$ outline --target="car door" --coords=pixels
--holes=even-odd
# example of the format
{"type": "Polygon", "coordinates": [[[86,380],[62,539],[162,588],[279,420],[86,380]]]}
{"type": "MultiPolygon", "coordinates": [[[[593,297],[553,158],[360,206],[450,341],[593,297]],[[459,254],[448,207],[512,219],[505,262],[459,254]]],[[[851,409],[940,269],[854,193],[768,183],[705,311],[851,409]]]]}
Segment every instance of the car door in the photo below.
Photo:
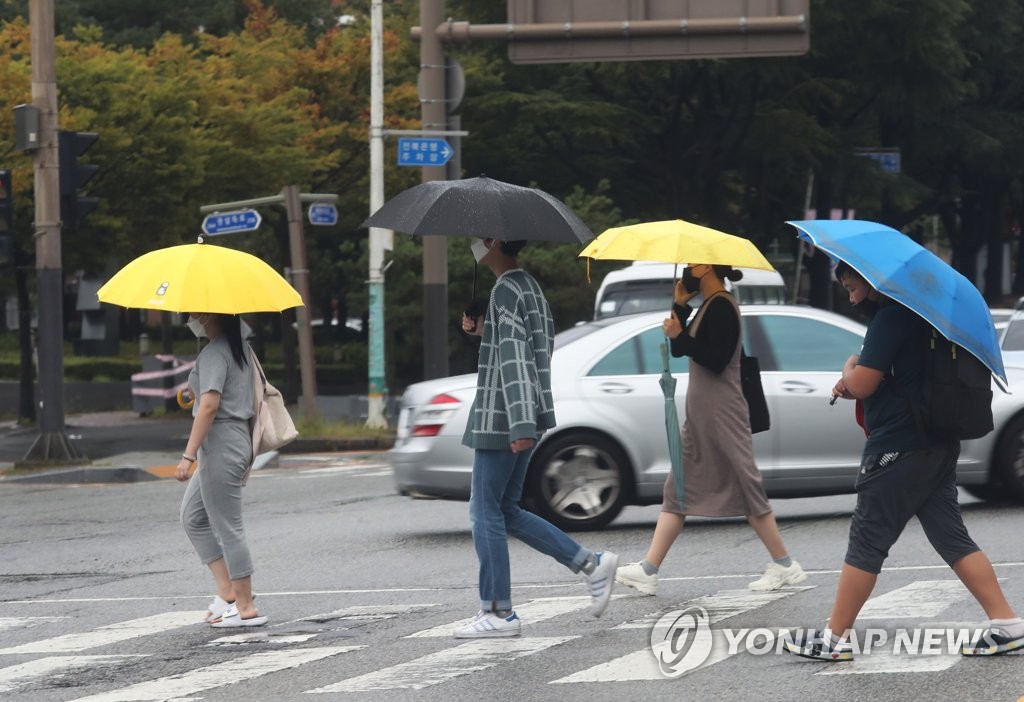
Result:
{"type": "Polygon", "coordinates": [[[850,490],[855,478],[865,437],[854,418],[854,402],[841,400],[830,406],[831,391],[848,356],[859,352],[863,340],[860,334],[815,317],[792,312],[755,314],[747,322],[752,334],[762,346],[762,380],[771,411],[771,431],[777,451],[771,463],[759,464],[768,490],[776,495],[824,492],[833,489],[850,490]]]}
{"type": "MultiPolygon", "coordinates": [[[[664,410],[664,396],[658,380],[662,367],[659,347],[664,338],[660,324],[629,336],[600,357],[579,380],[580,395],[588,404],[588,410],[592,413],[594,427],[611,435],[624,447],[634,465],[639,491],[648,492],[643,484],[660,486],[670,469],[664,410]]],[[[688,378],[688,358],[670,358],[670,369],[677,381],[675,398],[680,424],[685,416],[685,395],[688,378]]]]}

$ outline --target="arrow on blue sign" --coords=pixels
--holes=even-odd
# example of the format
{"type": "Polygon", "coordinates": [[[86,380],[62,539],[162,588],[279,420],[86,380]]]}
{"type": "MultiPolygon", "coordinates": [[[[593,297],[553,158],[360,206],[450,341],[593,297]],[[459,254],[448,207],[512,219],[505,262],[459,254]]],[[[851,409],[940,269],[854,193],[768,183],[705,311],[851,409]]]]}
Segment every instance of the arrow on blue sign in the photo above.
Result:
{"type": "Polygon", "coordinates": [[[416,137],[412,138],[399,138],[398,143],[398,166],[418,167],[443,166],[453,157],[454,151],[444,139],[432,137],[416,137]]]}
{"type": "Polygon", "coordinates": [[[214,236],[240,232],[256,231],[261,224],[261,215],[255,210],[247,209],[231,212],[210,214],[205,217],[202,224],[202,231],[209,236],[214,236]]]}
{"type": "Polygon", "coordinates": [[[332,226],[336,224],[338,220],[338,214],[336,206],[332,203],[318,202],[310,205],[308,212],[308,217],[310,224],[321,226],[332,226]]]}

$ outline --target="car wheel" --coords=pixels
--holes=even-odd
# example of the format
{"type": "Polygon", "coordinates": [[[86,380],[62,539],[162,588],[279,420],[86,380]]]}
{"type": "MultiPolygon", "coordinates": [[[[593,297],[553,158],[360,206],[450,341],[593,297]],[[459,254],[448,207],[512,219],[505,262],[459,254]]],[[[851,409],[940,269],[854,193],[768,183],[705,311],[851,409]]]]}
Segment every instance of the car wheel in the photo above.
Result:
{"type": "Polygon", "coordinates": [[[1011,497],[1017,501],[1024,501],[1024,415],[1016,417],[1010,422],[1000,438],[996,454],[996,464],[994,469],[997,473],[995,477],[1003,484],[1005,497],[1011,497]]]}
{"type": "Polygon", "coordinates": [[[624,453],[615,442],[596,434],[576,432],[554,437],[540,447],[532,459],[524,493],[524,501],[527,508],[561,529],[577,531],[601,529],[608,524],[620,513],[632,488],[632,470],[624,453]]]}

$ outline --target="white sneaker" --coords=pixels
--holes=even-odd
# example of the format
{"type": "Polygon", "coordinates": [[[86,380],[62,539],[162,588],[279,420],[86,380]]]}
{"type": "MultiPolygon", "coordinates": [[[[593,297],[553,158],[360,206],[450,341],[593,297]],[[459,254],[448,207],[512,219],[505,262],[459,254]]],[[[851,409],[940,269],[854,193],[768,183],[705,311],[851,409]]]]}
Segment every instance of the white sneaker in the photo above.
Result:
{"type": "Polygon", "coordinates": [[[479,638],[491,638],[519,636],[521,632],[521,622],[515,612],[504,618],[498,616],[491,612],[485,612],[481,609],[470,623],[463,627],[454,631],[454,638],[460,639],[479,638]]]}
{"type": "Polygon", "coordinates": [[[615,576],[618,560],[618,556],[612,552],[596,552],[598,563],[593,573],[589,575],[584,574],[583,578],[591,597],[590,613],[595,617],[600,617],[604,612],[609,601],[615,580],[615,576]]]}
{"type": "Polygon", "coordinates": [[[647,595],[656,595],[658,582],[658,574],[649,575],[645,572],[640,562],[635,562],[619,567],[616,572],[615,580],[619,583],[633,588],[642,594],[647,595]]]}
{"type": "Polygon", "coordinates": [[[808,577],[799,564],[794,560],[789,567],[784,567],[774,562],[769,562],[765,572],[760,579],[749,583],[749,589],[757,591],[767,591],[776,590],[787,585],[793,585],[803,582],[808,577]]]}

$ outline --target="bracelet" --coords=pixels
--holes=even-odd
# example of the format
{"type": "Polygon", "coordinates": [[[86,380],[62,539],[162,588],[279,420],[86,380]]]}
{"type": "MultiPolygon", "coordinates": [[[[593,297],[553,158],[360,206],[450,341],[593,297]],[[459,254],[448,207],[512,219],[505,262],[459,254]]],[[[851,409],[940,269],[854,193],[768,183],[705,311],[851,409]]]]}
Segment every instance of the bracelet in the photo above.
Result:
{"type": "Polygon", "coordinates": [[[183,453],[181,457],[184,459],[194,463],[194,462],[198,461],[196,457],[191,457],[183,453]]]}

